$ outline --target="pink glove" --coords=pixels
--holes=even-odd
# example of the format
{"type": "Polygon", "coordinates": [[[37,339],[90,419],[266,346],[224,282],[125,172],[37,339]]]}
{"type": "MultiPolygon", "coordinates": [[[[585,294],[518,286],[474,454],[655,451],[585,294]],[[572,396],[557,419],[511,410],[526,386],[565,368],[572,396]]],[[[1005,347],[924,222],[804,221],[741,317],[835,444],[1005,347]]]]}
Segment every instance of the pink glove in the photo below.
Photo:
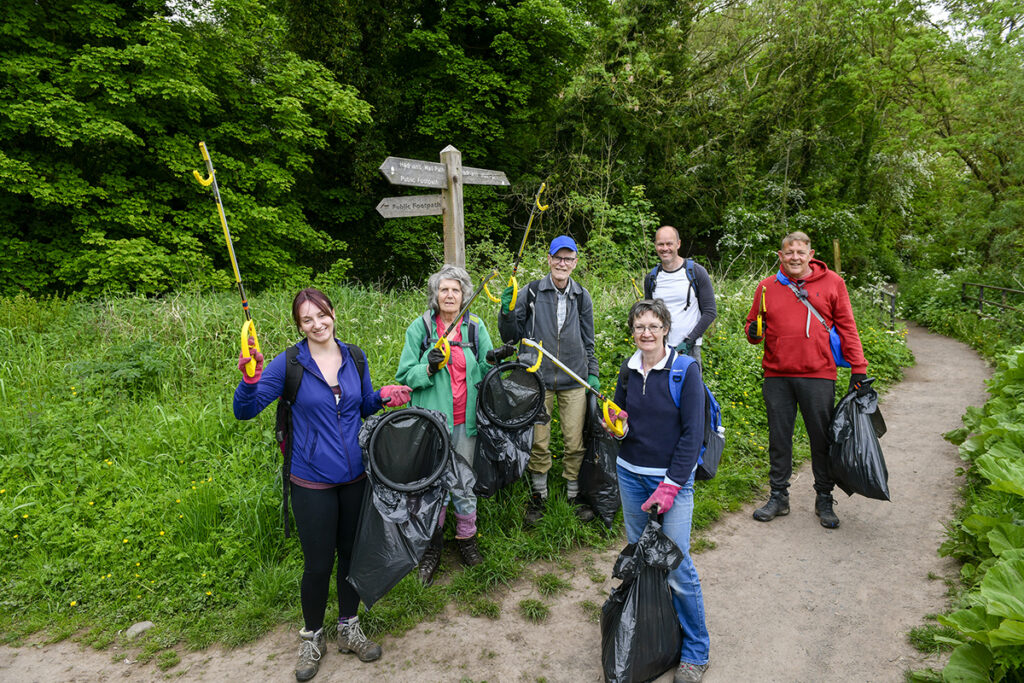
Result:
{"type": "Polygon", "coordinates": [[[412,390],[409,386],[401,385],[385,385],[380,390],[382,402],[389,407],[399,407],[407,403],[411,397],[412,390]]]}
{"type": "Polygon", "coordinates": [[[248,339],[249,350],[250,356],[245,356],[243,352],[240,352],[238,367],[242,374],[243,381],[248,384],[257,384],[262,374],[264,363],[264,355],[256,350],[254,354],[255,346],[255,340],[251,335],[248,339]],[[245,371],[245,366],[251,361],[254,356],[256,362],[254,374],[251,378],[245,371]]]}
{"type": "Polygon", "coordinates": [[[657,506],[657,511],[661,514],[667,513],[671,508],[677,495],[682,487],[674,485],[665,482],[661,482],[655,491],[645,503],[641,506],[641,510],[647,512],[652,506],[657,506]]]}
{"type": "MultiPolygon", "coordinates": [[[[626,410],[616,410],[616,408],[609,406],[608,414],[611,419],[612,423],[622,420],[623,432],[624,435],[627,426],[628,414],[626,410]]],[[[612,432],[609,424],[602,419],[601,423],[606,432],[617,439],[622,437],[616,437],[612,432]]]]}

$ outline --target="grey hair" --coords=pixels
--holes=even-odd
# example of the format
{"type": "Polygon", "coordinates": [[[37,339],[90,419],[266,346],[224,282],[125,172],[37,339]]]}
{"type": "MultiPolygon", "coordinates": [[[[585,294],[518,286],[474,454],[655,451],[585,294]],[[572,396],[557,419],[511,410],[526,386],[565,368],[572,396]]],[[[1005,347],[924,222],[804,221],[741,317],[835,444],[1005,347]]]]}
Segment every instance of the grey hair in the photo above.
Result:
{"type": "Polygon", "coordinates": [[[788,234],[782,239],[781,248],[784,250],[791,242],[805,242],[810,250],[811,246],[810,237],[805,233],[801,231],[796,231],[788,234]]]}
{"type": "Polygon", "coordinates": [[[438,271],[430,276],[428,280],[428,310],[435,314],[439,312],[438,295],[440,282],[445,279],[455,280],[460,283],[463,305],[473,296],[473,285],[469,275],[465,269],[454,265],[446,264],[438,271]]]}
{"type": "Polygon", "coordinates": [[[652,300],[648,299],[636,301],[631,308],[628,315],[628,326],[630,331],[632,331],[635,320],[644,313],[649,312],[653,313],[663,325],[666,338],[671,328],[671,315],[663,300],[661,298],[652,300]]]}

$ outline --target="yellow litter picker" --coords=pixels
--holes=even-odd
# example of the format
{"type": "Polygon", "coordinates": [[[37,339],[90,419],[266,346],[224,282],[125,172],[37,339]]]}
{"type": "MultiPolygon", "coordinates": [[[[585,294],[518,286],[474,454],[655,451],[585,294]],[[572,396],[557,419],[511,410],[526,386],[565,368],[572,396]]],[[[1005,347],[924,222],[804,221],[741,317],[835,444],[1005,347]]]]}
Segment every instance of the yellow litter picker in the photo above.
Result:
{"type": "MultiPolygon", "coordinates": [[[[232,265],[237,286],[241,298],[244,314],[246,319],[241,328],[240,341],[243,356],[250,356],[249,344],[248,339],[252,337],[256,352],[261,350],[249,307],[249,303],[242,283],[236,258],[233,249],[232,240],[229,230],[211,158],[203,141],[198,144],[206,165],[208,176],[205,180],[198,171],[193,170],[193,174],[198,182],[205,187],[212,185],[213,192],[224,234],[230,259],[232,265]]],[[[254,353],[252,358],[245,367],[245,372],[248,377],[254,377],[256,366],[254,353]]]]}
{"type": "MultiPolygon", "coordinates": [[[[536,194],[534,202],[525,232],[518,252],[515,258],[511,277],[507,285],[513,288],[512,297],[508,309],[513,310],[516,304],[519,288],[516,274],[522,258],[534,218],[538,212],[542,213],[548,209],[549,205],[540,203],[540,199],[546,188],[546,182],[542,182],[536,194]]],[[[485,282],[484,289],[487,296],[493,303],[499,303],[501,299],[491,294],[485,282]]]]}
{"type": "Polygon", "coordinates": [[[624,426],[621,419],[617,419],[613,422],[610,416],[610,408],[619,413],[622,409],[600,392],[592,387],[589,383],[570,369],[555,356],[542,347],[542,343],[524,337],[521,341],[523,345],[536,349],[538,353],[537,362],[527,370],[535,373],[539,368],[545,356],[559,368],[587,390],[591,392],[602,401],[602,408],[605,421],[610,427],[613,434],[617,436],[622,436],[624,432],[624,426]]]}

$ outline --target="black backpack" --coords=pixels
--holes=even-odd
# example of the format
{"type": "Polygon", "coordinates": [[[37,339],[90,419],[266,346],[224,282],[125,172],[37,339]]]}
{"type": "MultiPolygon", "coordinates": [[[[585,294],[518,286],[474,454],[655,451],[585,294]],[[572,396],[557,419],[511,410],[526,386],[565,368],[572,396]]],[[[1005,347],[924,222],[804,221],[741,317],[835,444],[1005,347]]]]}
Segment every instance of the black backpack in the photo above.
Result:
{"type": "MultiPolygon", "coordinates": [[[[691,303],[691,292],[700,299],[695,275],[694,261],[687,257],[684,261],[684,267],[689,280],[689,286],[687,292],[687,300],[684,310],[688,309],[691,303]]],[[[654,299],[654,291],[656,287],[656,279],[659,272],[663,270],[660,264],[650,271],[644,280],[645,299],[654,299]]]]}
{"type": "MultiPolygon", "coordinates": [[[[478,351],[478,331],[480,323],[479,317],[473,314],[466,312],[465,319],[468,323],[467,340],[456,342],[450,342],[450,345],[470,349],[475,357],[479,358],[478,351]]],[[[424,325],[426,333],[424,338],[421,343],[421,354],[431,346],[433,331],[432,324],[433,320],[429,311],[424,313],[421,319],[424,325]]]]}
{"type": "MultiPolygon", "coordinates": [[[[282,509],[285,537],[290,537],[290,529],[288,511],[290,472],[292,451],[292,409],[304,371],[297,359],[299,346],[293,345],[286,350],[286,365],[284,385],[282,394],[278,401],[276,415],[275,434],[283,455],[282,474],[283,501],[282,509]]],[[[366,357],[364,351],[356,345],[345,343],[355,363],[358,377],[361,378],[366,369],[366,357]]]]}

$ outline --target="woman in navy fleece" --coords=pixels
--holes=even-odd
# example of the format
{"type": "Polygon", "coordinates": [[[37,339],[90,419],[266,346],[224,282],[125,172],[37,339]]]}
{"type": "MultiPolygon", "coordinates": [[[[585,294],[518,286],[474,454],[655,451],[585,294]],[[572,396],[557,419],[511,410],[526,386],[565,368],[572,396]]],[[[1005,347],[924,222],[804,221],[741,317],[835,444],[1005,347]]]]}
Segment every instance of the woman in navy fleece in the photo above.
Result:
{"type": "MultiPolygon", "coordinates": [[[[365,637],[357,619],[359,596],[346,578],[358,524],[366,478],[357,436],[364,418],[380,410],[385,400],[391,408],[407,403],[412,392],[408,386],[388,385],[374,392],[367,366],[360,375],[348,347],[335,338],[335,310],[325,293],[312,288],[299,291],[292,303],[293,320],[305,338],[299,342],[297,360],[304,370],[292,409],[292,457],[290,479],[290,499],[304,557],[304,570],[300,587],[304,627],[300,632],[300,652],[295,674],[298,681],[307,681],[317,673],[321,657],[325,650],[323,626],[334,559],[338,557],[337,590],[339,604],[338,651],[356,654],[363,662],[380,658],[382,648],[365,637]]],[[[250,377],[244,372],[234,395],[234,412],[237,419],[250,420],[281,396],[286,372],[286,356],[283,352],[273,359],[263,374],[263,355],[254,349],[251,336],[249,353],[257,361],[254,376],[250,377]]],[[[238,361],[240,371],[251,359],[243,354],[238,361]]]]}
{"type": "Polygon", "coordinates": [[[656,506],[663,516],[663,530],[683,552],[683,562],[668,576],[675,607],[683,633],[683,643],[679,666],[674,677],[675,683],[700,681],[709,664],[709,634],[706,627],[702,594],[699,578],[689,553],[693,507],[694,475],[703,438],[705,405],[703,385],[698,364],[692,363],[684,375],[679,407],[675,405],[669,389],[670,373],[677,352],[666,344],[672,316],[661,299],[637,301],[630,310],[628,322],[637,350],[620,368],[614,400],[623,410],[609,417],[624,419],[625,425],[617,464],[620,493],[628,542],[636,543],[648,520],[647,511],[656,506]]]}

